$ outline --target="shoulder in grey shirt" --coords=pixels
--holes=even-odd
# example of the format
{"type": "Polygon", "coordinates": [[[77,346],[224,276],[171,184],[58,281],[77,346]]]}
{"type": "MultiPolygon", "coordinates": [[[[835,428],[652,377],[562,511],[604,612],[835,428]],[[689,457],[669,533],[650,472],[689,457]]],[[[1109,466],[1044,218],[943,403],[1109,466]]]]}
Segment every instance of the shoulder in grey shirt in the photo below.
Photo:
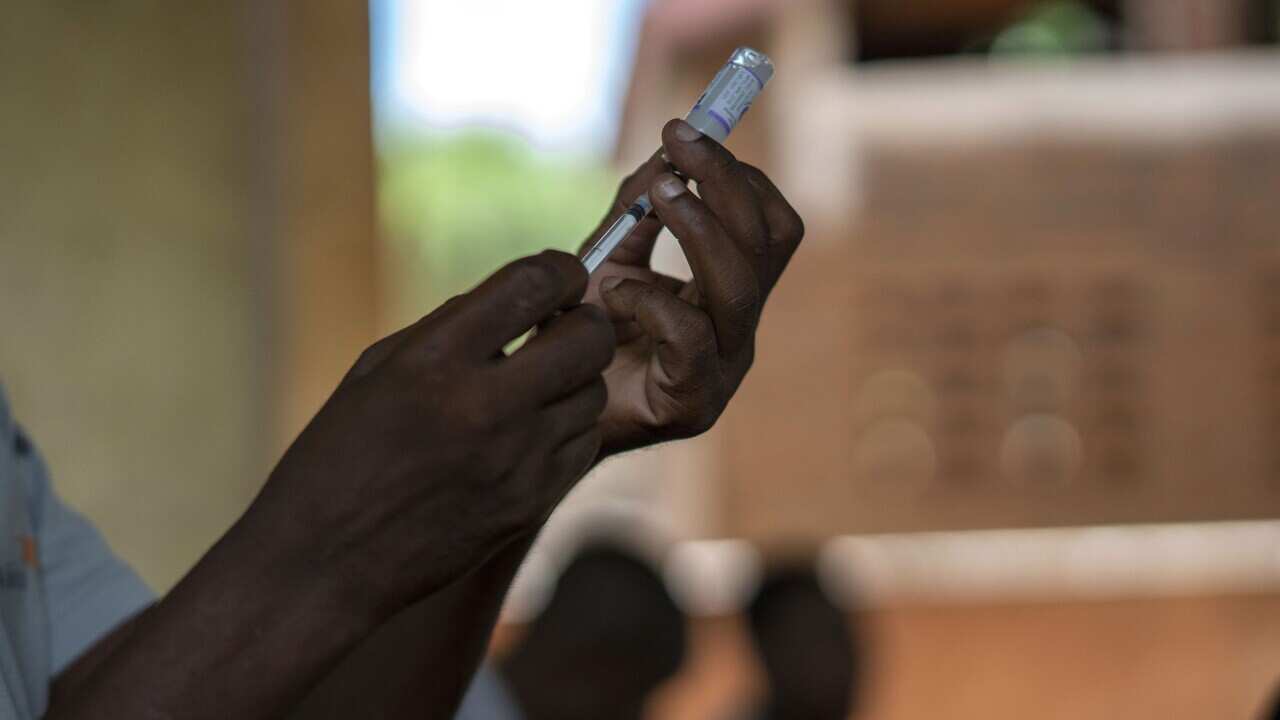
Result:
{"type": "Polygon", "coordinates": [[[0,388],[0,719],[33,720],[45,714],[51,680],[99,639],[153,601],[153,594],[132,570],[113,554],[97,530],[80,515],[62,503],[52,490],[46,468],[33,445],[11,417],[6,398],[0,388]]]}

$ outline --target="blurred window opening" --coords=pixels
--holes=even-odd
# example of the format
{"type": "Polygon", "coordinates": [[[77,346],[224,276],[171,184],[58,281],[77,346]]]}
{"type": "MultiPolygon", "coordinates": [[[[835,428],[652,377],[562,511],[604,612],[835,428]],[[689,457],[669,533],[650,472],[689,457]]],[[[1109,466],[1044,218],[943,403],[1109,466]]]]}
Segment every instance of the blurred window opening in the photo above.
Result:
{"type": "Polygon", "coordinates": [[[510,0],[458,3],[447,0],[371,0],[374,109],[379,168],[379,212],[388,247],[383,320],[393,327],[412,321],[447,297],[466,290],[506,260],[547,248],[575,251],[608,207],[617,178],[606,162],[614,144],[634,49],[634,28],[644,4],[639,0],[558,0],[554,4],[510,0]]]}
{"type": "Polygon", "coordinates": [[[1280,39],[1280,0],[1214,0],[1211,4],[1200,0],[949,0],[943,3],[893,0],[852,0],[853,60],[857,63],[952,56],[1065,58],[1093,54],[1149,51],[1187,51],[1238,46],[1275,46],[1280,39]]]}
{"type": "Polygon", "coordinates": [[[1060,56],[1117,51],[1121,48],[1124,26],[1124,3],[1120,0],[955,0],[944,4],[891,2],[884,0],[862,0],[854,3],[855,61],[860,62],[953,56],[1023,55],[1060,56]]]}
{"type": "Polygon", "coordinates": [[[1062,0],[1034,5],[1025,15],[1003,30],[990,42],[990,55],[1065,56],[1108,51],[1116,48],[1116,23],[1086,3],[1062,0]]]}

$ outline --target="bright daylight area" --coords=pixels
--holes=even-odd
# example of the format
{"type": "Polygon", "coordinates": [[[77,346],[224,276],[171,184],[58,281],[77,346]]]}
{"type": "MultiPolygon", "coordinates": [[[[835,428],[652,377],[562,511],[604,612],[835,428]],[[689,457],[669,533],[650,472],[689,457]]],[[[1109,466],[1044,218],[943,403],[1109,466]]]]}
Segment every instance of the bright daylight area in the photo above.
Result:
{"type": "Polygon", "coordinates": [[[548,4],[511,0],[459,3],[446,0],[372,0],[374,108],[379,162],[381,218],[391,251],[388,319],[393,323],[417,317],[421,309],[466,288],[510,257],[550,247],[574,251],[607,209],[617,178],[607,162],[615,137],[627,84],[643,0],[563,0],[549,13],[548,4]]]}

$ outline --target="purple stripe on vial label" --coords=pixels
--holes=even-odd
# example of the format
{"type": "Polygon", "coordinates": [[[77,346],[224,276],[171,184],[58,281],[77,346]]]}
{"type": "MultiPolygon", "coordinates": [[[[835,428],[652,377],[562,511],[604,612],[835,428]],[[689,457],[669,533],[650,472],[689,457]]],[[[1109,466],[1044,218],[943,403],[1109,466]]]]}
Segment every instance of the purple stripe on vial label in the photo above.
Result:
{"type": "Polygon", "coordinates": [[[727,134],[732,132],[732,127],[726,119],[713,110],[707,110],[708,115],[721,124],[727,134]]]}
{"type": "Polygon", "coordinates": [[[756,80],[759,85],[761,92],[765,86],[765,82],[758,76],[754,70],[745,66],[739,66],[750,74],[752,78],[756,80]]]}

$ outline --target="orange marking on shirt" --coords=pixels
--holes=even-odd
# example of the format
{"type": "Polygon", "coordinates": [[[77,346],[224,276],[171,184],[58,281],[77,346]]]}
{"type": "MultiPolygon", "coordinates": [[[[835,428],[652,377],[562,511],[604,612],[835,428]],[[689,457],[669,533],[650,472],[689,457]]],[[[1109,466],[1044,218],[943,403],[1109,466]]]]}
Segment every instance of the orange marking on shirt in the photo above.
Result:
{"type": "Polygon", "coordinates": [[[21,535],[20,540],[22,548],[22,557],[24,564],[31,568],[35,568],[39,565],[37,546],[35,538],[30,535],[21,535]]]}

